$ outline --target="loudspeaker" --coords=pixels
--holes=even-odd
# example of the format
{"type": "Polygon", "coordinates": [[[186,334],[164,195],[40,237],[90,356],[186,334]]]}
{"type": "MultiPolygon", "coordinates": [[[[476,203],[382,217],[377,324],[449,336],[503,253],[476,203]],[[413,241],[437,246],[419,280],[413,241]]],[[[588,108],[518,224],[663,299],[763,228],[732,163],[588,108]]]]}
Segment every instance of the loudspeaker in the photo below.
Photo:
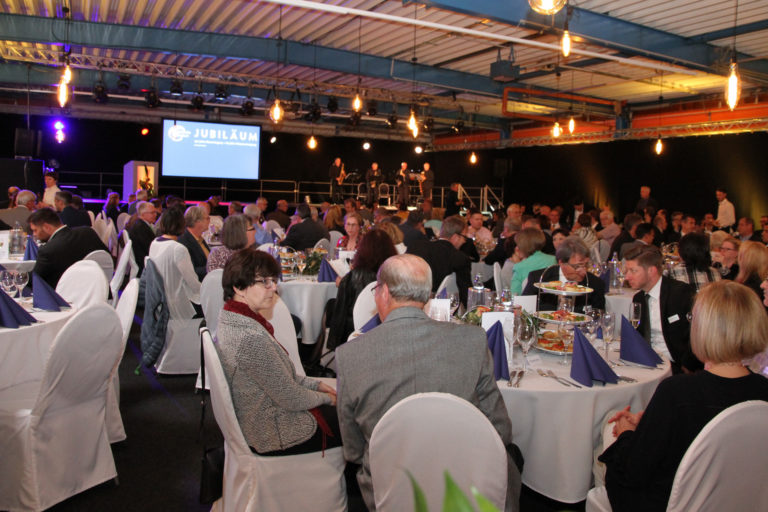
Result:
{"type": "Polygon", "coordinates": [[[42,135],[41,131],[29,130],[22,128],[16,128],[15,135],[15,143],[14,148],[15,156],[20,157],[39,157],[42,135]]]}

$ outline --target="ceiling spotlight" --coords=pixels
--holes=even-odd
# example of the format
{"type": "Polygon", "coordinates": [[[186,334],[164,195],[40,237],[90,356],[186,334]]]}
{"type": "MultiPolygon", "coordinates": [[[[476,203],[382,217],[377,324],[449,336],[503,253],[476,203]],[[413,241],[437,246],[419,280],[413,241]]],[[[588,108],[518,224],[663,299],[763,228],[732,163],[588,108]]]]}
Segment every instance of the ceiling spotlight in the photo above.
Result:
{"type": "Polygon", "coordinates": [[[150,131],[149,128],[145,127],[142,127],[140,131],[140,133],[143,137],[144,136],[148,135],[150,131]]]}
{"type": "Polygon", "coordinates": [[[564,7],[568,0],[528,0],[530,7],[536,12],[540,14],[547,15],[553,15],[560,11],[564,7]]]}
{"type": "Polygon", "coordinates": [[[308,140],[307,143],[308,148],[312,150],[316,149],[317,145],[317,141],[313,134],[308,140]]]}
{"type": "Polygon", "coordinates": [[[254,104],[253,100],[249,99],[245,100],[242,105],[240,110],[240,114],[244,116],[249,116],[253,115],[254,111],[254,104]]]}
{"type": "Polygon", "coordinates": [[[387,120],[387,124],[389,128],[396,128],[398,122],[398,118],[397,114],[394,112],[388,116],[387,120]]]}
{"type": "Polygon", "coordinates": [[[423,151],[423,147],[420,145],[416,145],[418,146],[415,146],[414,150],[416,154],[421,154],[423,151]]]}
{"type": "Polygon", "coordinates": [[[360,97],[359,93],[356,93],[352,103],[352,107],[355,112],[360,112],[362,108],[362,101],[360,97]]]}
{"type": "Polygon", "coordinates": [[[434,128],[434,120],[432,117],[428,117],[424,122],[422,126],[424,132],[428,133],[431,132],[434,128]]]}
{"type": "Polygon", "coordinates": [[[478,159],[476,153],[473,151],[470,156],[469,159],[470,164],[474,165],[475,164],[476,164],[478,159]]]}
{"type": "Polygon", "coordinates": [[[103,81],[99,80],[94,85],[92,93],[94,102],[99,103],[105,103],[108,101],[107,88],[103,81]]]}
{"type": "Polygon", "coordinates": [[[370,142],[366,141],[362,144],[362,148],[367,151],[368,150],[369,150],[371,146],[370,142]]]}
{"type": "Polygon", "coordinates": [[[64,131],[65,125],[60,121],[56,121],[54,124],[55,135],[55,139],[59,144],[63,143],[66,138],[64,131]]]}
{"type": "Polygon", "coordinates": [[[270,139],[269,141],[271,144],[275,144],[277,141],[277,137],[273,135],[270,139]]]}
{"type": "Polygon", "coordinates": [[[183,93],[183,85],[181,80],[179,79],[173,79],[171,83],[169,91],[172,96],[181,96],[183,93]]]}
{"type": "Polygon", "coordinates": [[[339,104],[338,105],[338,100],[335,96],[331,96],[328,100],[327,104],[327,108],[330,113],[334,113],[338,110],[339,104]]]}
{"type": "Polygon", "coordinates": [[[120,74],[122,75],[118,75],[117,86],[117,90],[121,92],[126,92],[130,90],[131,86],[130,75],[124,74],[120,74]]]}
{"type": "Polygon", "coordinates": [[[465,125],[463,119],[459,119],[451,126],[451,130],[456,133],[461,133],[463,130],[465,125]]]}
{"type": "Polygon", "coordinates": [[[359,125],[361,118],[361,113],[359,112],[353,112],[350,117],[349,120],[349,125],[355,127],[359,125]]]}
{"type": "Polygon", "coordinates": [[[202,95],[201,94],[197,94],[192,98],[190,102],[191,106],[191,109],[197,111],[202,110],[204,103],[204,99],[202,95]]]}
{"type": "Polygon", "coordinates": [[[278,98],[276,98],[274,102],[270,108],[268,113],[271,120],[275,123],[279,123],[283,120],[284,114],[284,110],[282,107],[278,98]]]}
{"type": "Polygon", "coordinates": [[[155,87],[151,87],[148,89],[143,91],[145,94],[145,103],[148,108],[155,108],[159,107],[162,103],[155,87]]]}
{"type": "Polygon", "coordinates": [[[214,94],[216,101],[223,102],[228,98],[229,94],[228,88],[226,84],[217,84],[215,88],[214,94]]]}
{"type": "Polygon", "coordinates": [[[322,116],[322,111],[321,106],[314,99],[309,105],[307,114],[304,116],[306,121],[312,122],[316,122],[320,120],[322,116]]]}
{"type": "Polygon", "coordinates": [[[376,116],[377,112],[378,102],[375,100],[369,100],[367,103],[366,107],[367,111],[367,115],[372,116],[376,116]]]}

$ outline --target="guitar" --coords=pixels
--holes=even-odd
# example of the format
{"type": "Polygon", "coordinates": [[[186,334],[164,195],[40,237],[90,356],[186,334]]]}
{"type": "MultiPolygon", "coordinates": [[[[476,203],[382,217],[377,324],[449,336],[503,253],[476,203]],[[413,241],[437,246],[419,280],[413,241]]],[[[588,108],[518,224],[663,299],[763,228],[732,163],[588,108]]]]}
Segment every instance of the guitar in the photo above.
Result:
{"type": "Polygon", "coordinates": [[[337,178],[335,178],[338,184],[338,185],[342,185],[343,181],[346,176],[346,173],[344,168],[344,164],[342,162],[340,174],[337,178]]]}

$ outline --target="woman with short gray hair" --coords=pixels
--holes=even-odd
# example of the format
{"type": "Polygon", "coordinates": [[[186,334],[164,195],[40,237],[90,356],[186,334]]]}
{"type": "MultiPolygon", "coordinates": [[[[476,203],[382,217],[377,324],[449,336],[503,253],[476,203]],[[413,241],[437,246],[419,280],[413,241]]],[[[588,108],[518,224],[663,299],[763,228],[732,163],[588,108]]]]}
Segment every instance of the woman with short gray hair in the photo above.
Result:
{"type": "Polygon", "coordinates": [[[222,245],[213,248],[210,253],[207,260],[207,272],[224,267],[234,253],[253,244],[255,233],[255,228],[250,223],[245,215],[239,214],[228,216],[224,222],[221,235],[222,245]]]}

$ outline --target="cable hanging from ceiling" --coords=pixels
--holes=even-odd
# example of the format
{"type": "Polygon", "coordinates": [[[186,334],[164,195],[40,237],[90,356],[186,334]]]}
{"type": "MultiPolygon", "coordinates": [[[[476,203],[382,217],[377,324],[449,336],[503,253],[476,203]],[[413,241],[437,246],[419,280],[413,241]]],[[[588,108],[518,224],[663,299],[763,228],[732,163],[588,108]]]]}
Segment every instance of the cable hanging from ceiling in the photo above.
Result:
{"type": "Polygon", "coordinates": [[[283,120],[285,111],[281,105],[278,95],[278,88],[280,77],[281,62],[280,52],[280,48],[282,41],[282,4],[279,7],[279,15],[278,36],[276,45],[277,61],[277,68],[275,85],[273,87],[274,101],[269,110],[269,116],[273,123],[278,124],[283,120]]]}
{"type": "Polygon", "coordinates": [[[741,80],[738,71],[736,44],[736,36],[738,9],[738,0],[735,0],[734,15],[733,34],[731,56],[731,60],[729,66],[729,72],[726,84],[725,95],[726,102],[730,110],[733,111],[737,105],[741,94],[741,80]]]}

